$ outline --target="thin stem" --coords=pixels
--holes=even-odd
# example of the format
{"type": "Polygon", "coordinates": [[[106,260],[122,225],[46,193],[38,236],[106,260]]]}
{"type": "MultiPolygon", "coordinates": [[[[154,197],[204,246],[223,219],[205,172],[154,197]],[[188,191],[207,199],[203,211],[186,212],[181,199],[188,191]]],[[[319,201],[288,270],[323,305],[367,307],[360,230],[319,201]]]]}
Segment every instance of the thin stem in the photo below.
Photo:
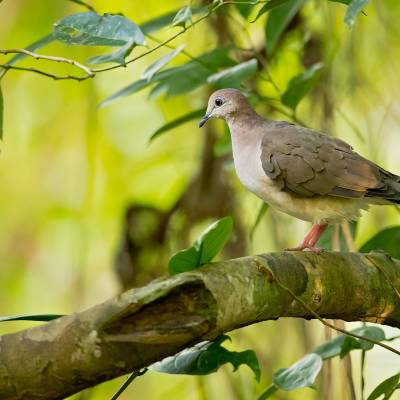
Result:
{"type": "Polygon", "coordinates": [[[366,341],[384,348],[400,356],[400,351],[397,350],[389,346],[374,339],[359,335],[352,332],[346,331],[346,330],[335,326],[331,324],[326,321],[300,298],[289,288],[280,282],[276,277],[272,269],[267,266],[268,269],[275,281],[281,288],[287,292],[296,300],[308,311],[317,319],[326,326],[327,326],[346,335],[351,336],[358,339],[366,341]]]}
{"type": "Polygon", "coordinates": [[[137,370],[132,373],[125,382],[113,396],[111,399],[111,400],[115,400],[119,398],[119,397],[126,389],[132,382],[133,380],[139,376],[143,375],[147,372],[147,368],[142,369],[144,370],[137,370]]]}

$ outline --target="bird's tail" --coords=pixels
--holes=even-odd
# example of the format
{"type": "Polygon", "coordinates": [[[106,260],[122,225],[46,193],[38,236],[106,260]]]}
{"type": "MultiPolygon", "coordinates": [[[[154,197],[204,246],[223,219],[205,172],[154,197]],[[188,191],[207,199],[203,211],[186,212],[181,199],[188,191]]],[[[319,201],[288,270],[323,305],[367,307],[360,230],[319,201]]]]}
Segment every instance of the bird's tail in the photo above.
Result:
{"type": "Polygon", "coordinates": [[[383,169],[380,169],[381,176],[380,180],[381,184],[378,188],[368,189],[366,196],[375,198],[378,200],[385,200],[390,203],[400,205],[400,176],[391,173],[383,169]]]}

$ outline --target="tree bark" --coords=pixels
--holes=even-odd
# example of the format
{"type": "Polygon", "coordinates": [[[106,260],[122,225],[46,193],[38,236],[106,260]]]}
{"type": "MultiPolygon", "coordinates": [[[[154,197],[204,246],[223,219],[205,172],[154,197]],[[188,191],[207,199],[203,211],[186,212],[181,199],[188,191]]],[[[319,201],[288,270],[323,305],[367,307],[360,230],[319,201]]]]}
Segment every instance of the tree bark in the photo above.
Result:
{"type": "Polygon", "coordinates": [[[319,255],[305,252],[280,252],[213,263],[195,271],[156,280],[143,287],[131,290],[85,311],[16,333],[0,336],[0,399],[60,399],[96,384],[147,366],[199,341],[213,339],[222,333],[261,321],[286,317],[313,318],[313,314],[297,301],[277,283],[276,279],[285,286],[322,317],[352,321],[367,321],[400,327],[400,262],[380,253],[364,255],[353,253],[323,253],[319,255]]]}

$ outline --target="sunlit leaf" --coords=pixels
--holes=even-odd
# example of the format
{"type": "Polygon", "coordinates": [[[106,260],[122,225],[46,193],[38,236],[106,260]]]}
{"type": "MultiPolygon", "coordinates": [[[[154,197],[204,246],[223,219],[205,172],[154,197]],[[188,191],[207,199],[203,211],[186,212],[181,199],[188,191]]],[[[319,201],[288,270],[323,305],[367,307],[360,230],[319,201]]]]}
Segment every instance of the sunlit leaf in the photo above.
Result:
{"type": "Polygon", "coordinates": [[[1,85],[0,88],[0,139],[4,138],[3,137],[3,133],[4,115],[4,102],[2,90],[1,85]]]}
{"type": "Polygon", "coordinates": [[[145,45],[145,39],[141,29],[134,23],[125,17],[118,15],[105,14],[101,16],[94,12],[85,12],[71,15],[55,23],[53,34],[56,39],[67,44],[93,46],[110,46],[121,47],[116,52],[109,54],[89,59],[91,63],[112,62],[123,63],[125,58],[136,45],[145,45]]]}
{"type": "Polygon", "coordinates": [[[182,51],[185,46],[181,45],[173,51],[168,53],[150,65],[144,72],[141,77],[141,79],[146,79],[144,80],[150,81],[156,73],[160,70],[166,65],[182,51]]]}
{"type": "Polygon", "coordinates": [[[151,135],[150,140],[151,141],[162,134],[167,132],[187,122],[191,121],[195,119],[201,118],[204,114],[206,110],[203,108],[197,110],[184,115],[174,120],[167,123],[159,128],[151,135]]]}
{"type": "Polygon", "coordinates": [[[272,54],[275,49],[278,42],[282,34],[305,1],[301,0],[289,0],[271,10],[268,17],[265,29],[266,45],[266,49],[268,54],[272,54]]]}
{"type": "Polygon", "coordinates": [[[280,389],[289,391],[292,390],[305,387],[310,387],[313,385],[316,378],[322,367],[322,359],[318,354],[310,353],[301,359],[288,368],[278,370],[274,375],[273,382],[276,387],[280,389]]]}
{"type": "Polygon", "coordinates": [[[13,321],[19,321],[23,320],[26,321],[50,321],[64,316],[65,315],[55,314],[34,314],[32,315],[26,315],[8,316],[0,317],[0,322],[13,321]]]}
{"type": "Polygon", "coordinates": [[[195,269],[202,265],[211,261],[219,252],[224,246],[228,240],[231,234],[233,226],[233,219],[230,217],[224,217],[210,225],[196,240],[192,246],[187,249],[182,250],[173,255],[170,259],[168,265],[168,270],[171,275],[195,269]]]}
{"type": "MultiPolygon", "coordinates": [[[[54,41],[54,38],[52,33],[51,33],[36,41],[24,49],[34,52],[39,49],[54,41]]],[[[28,56],[24,54],[18,54],[13,57],[7,62],[7,65],[12,65],[24,58],[28,56]]]]}
{"type": "Polygon", "coordinates": [[[185,29],[187,25],[192,23],[192,11],[190,6],[185,6],[178,11],[172,22],[172,26],[180,26],[184,28],[185,29]]]}
{"type": "Polygon", "coordinates": [[[254,20],[250,22],[254,22],[264,14],[267,12],[288,2],[290,0],[270,0],[262,6],[254,20]]]}
{"type": "Polygon", "coordinates": [[[261,374],[258,360],[254,351],[250,350],[240,352],[230,351],[220,345],[230,337],[224,335],[211,342],[202,342],[195,345],[161,361],[151,365],[149,369],[154,371],[171,374],[204,375],[215,372],[223,365],[228,363],[232,364],[235,372],[241,365],[247,365],[254,373],[258,382],[261,374]]]}
{"type": "Polygon", "coordinates": [[[212,84],[217,87],[232,87],[239,88],[241,81],[248,78],[253,75],[257,72],[257,59],[251,59],[251,60],[241,63],[229,68],[223,70],[219,72],[208,77],[208,82],[212,84]]]}
{"type": "Polygon", "coordinates": [[[320,63],[315,64],[305,71],[292,79],[289,84],[288,87],[282,96],[282,103],[293,109],[295,109],[299,103],[308,92],[314,87],[317,82],[319,78],[321,69],[323,65],[320,63]]]}
{"type": "MultiPolygon", "coordinates": [[[[343,356],[353,349],[361,349],[368,350],[373,348],[374,344],[367,341],[354,338],[343,334],[338,336],[333,339],[326,342],[314,349],[313,352],[321,356],[323,360],[341,355],[343,356]]],[[[372,339],[380,341],[385,340],[385,335],[382,328],[375,326],[365,326],[349,331],[352,333],[372,339]]]]}
{"type": "Polygon", "coordinates": [[[344,19],[349,28],[352,28],[356,19],[358,15],[363,9],[367,4],[370,0],[352,0],[348,6],[346,14],[344,19]]]}
{"type": "Polygon", "coordinates": [[[363,253],[367,253],[372,251],[377,250],[383,251],[391,255],[392,257],[400,259],[400,226],[396,226],[388,228],[382,230],[376,234],[363,245],[361,247],[359,251],[363,253]]]}
{"type": "Polygon", "coordinates": [[[390,398],[396,389],[399,389],[399,386],[398,386],[400,378],[400,373],[398,373],[385,380],[378,385],[371,393],[368,397],[367,400],[375,400],[379,398],[380,396],[384,395],[384,400],[390,399],[390,398]]]}

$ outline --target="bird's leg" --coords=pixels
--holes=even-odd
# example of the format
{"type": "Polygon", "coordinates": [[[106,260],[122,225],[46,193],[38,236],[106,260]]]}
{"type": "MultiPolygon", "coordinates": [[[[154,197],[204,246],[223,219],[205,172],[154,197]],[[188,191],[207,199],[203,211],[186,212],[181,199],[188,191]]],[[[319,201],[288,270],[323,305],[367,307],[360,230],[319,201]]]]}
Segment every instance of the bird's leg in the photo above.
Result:
{"type": "Polygon", "coordinates": [[[314,224],[306,235],[302,241],[297,247],[288,249],[286,250],[293,251],[301,251],[305,250],[317,253],[321,253],[324,249],[315,247],[318,241],[327,227],[327,224],[314,224]]]}

